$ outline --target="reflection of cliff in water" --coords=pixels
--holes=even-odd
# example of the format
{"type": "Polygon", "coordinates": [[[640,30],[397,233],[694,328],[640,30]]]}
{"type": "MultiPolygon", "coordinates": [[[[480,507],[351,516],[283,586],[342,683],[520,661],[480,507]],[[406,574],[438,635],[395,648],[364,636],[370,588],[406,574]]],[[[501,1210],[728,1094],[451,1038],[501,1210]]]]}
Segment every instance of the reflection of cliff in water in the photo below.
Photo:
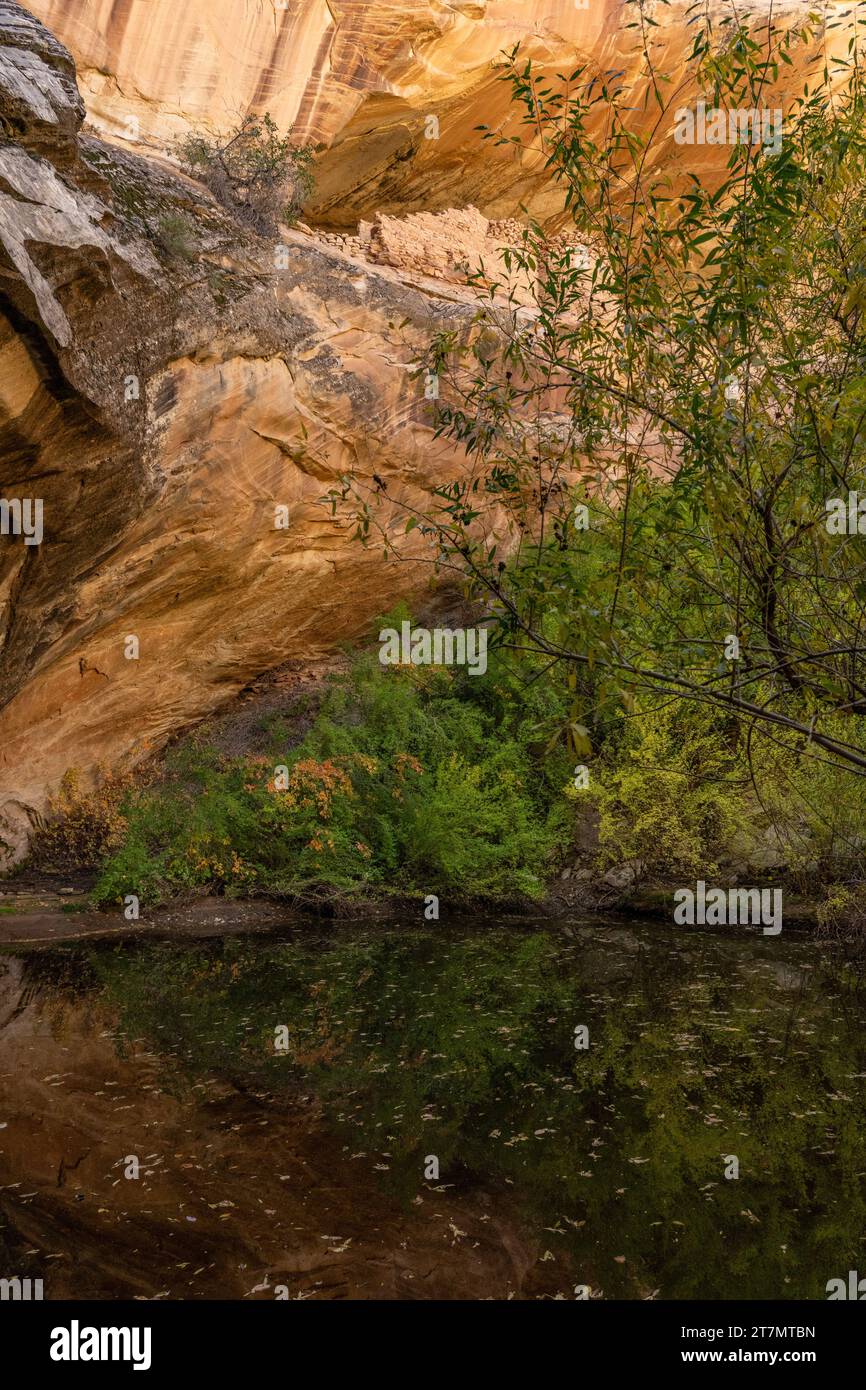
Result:
{"type": "MultiPolygon", "coordinates": [[[[546,1266],[535,1273],[537,1243],[523,1231],[510,1194],[494,1203],[482,1191],[457,1204],[449,1193],[424,1194],[424,1202],[407,1210],[379,1190],[372,1162],[354,1161],[326,1126],[313,1095],[296,1089],[291,1098],[249,1092],[214,1075],[192,1083],[178,1069],[184,1058],[167,1038],[164,1052],[115,1026],[113,1011],[98,988],[86,952],[69,951],[0,958],[0,1124],[0,1256],[4,1272],[45,1277],[45,1297],[274,1297],[274,1286],[283,1282],[293,1297],[481,1297],[550,1287],[546,1266]],[[139,1181],[123,1178],[124,1160],[134,1153],[142,1161],[139,1181]]],[[[135,966],[147,973],[147,953],[140,954],[135,966]]]]}
{"type": "Polygon", "coordinates": [[[693,933],[641,926],[501,929],[491,922],[472,931],[349,929],[277,943],[237,939],[185,945],[79,947],[0,957],[0,1256],[11,1271],[45,1278],[46,1297],[272,1297],[280,1284],[294,1297],[571,1297],[578,1282],[608,1297],[823,1297],[826,1280],[863,1260],[865,1141],[860,1129],[866,1069],[862,999],[819,964],[812,944],[745,933],[693,933]],[[737,1155],[741,1177],[726,1181],[724,1155],[737,1155]],[[575,1049],[575,1027],[589,1028],[590,1049],[575,1049]],[[275,1029],[285,1029],[287,1052],[274,1054],[275,1029]],[[138,1180],[123,1175],[132,1154],[141,1162],[138,1180]],[[435,1154],[440,1179],[423,1176],[435,1154]]]}

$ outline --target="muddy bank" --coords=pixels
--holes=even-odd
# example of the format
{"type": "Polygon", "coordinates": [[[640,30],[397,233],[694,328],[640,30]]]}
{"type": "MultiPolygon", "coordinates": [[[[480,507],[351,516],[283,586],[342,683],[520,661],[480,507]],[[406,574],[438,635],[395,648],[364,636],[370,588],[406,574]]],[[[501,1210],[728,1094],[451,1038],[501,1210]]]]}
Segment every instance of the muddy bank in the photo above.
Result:
{"type": "Polygon", "coordinates": [[[238,933],[271,933],[304,919],[302,914],[292,912],[286,905],[261,899],[237,901],[213,897],[143,913],[138,921],[127,920],[121,911],[110,913],[89,908],[85,898],[42,893],[0,898],[0,946],[9,946],[94,940],[164,940],[229,936],[238,933]]]}
{"type": "MultiPolygon", "coordinates": [[[[127,920],[122,911],[108,912],[90,907],[85,894],[29,890],[0,895],[0,947],[96,940],[178,940],[246,934],[277,935],[294,927],[323,921],[391,924],[413,921],[425,926],[424,900],[399,896],[360,901],[342,900],[336,912],[326,898],[317,905],[300,905],[268,898],[232,899],[210,896],[141,912],[139,920],[127,920]]],[[[489,903],[440,904],[440,920],[444,923],[467,923],[483,914],[499,920],[525,924],[543,920],[552,925],[573,920],[576,914],[591,921],[618,923],[624,916],[633,915],[670,925],[673,919],[673,887],[638,892],[626,898],[616,894],[600,901],[600,895],[552,895],[540,903],[511,903],[494,911],[489,903]]],[[[784,928],[798,933],[815,931],[817,903],[803,898],[785,901],[784,928]]]]}
{"type": "MultiPolygon", "coordinates": [[[[324,921],[426,924],[425,897],[393,893],[354,898],[326,888],[302,901],[261,896],[229,898],[214,895],[177,901],[158,908],[142,909],[138,920],[128,920],[120,907],[113,911],[92,908],[88,895],[94,881],[94,875],[81,872],[69,875],[33,873],[0,880],[0,945],[103,939],[179,939],[250,932],[275,933],[298,924],[324,921]]],[[[555,879],[543,900],[518,899],[503,903],[439,899],[439,921],[459,923],[471,922],[481,916],[496,920],[566,922],[577,916],[601,922],[635,916],[670,925],[674,919],[674,895],[681,883],[639,885],[622,892],[602,879],[585,875],[555,879]]],[[[819,900],[784,890],[783,922],[785,930],[814,933],[818,927],[819,900]]]]}

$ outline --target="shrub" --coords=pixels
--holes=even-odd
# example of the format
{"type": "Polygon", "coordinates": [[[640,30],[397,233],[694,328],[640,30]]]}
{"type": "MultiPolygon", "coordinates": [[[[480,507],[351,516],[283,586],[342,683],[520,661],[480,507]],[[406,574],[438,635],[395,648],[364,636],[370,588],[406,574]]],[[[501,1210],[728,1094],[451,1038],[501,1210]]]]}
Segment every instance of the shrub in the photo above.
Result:
{"type": "Polygon", "coordinates": [[[189,134],[177,144],[177,153],[186,172],[201,179],[220,202],[261,234],[274,234],[279,220],[294,223],[314,185],[312,171],[313,145],[294,145],[290,134],[282,137],[269,112],[261,116],[247,115],[228,136],[215,139],[201,133],[189,134]]]}
{"type": "MultiPolygon", "coordinates": [[[[841,774],[818,746],[783,731],[770,739],[759,734],[755,736],[752,762],[764,812],[779,843],[784,846],[787,863],[803,889],[838,878],[859,879],[866,875],[866,841],[863,828],[866,821],[866,778],[841,774]]],[[[856,742],[863,737],[863,717],[838,715],[821,719],[819,728],[832,737],[856,742]]]]}
{"type": "Polygon", "coordinates": [[[124,839],[108,857],[95,892],[99,902],[117,901],[132,891],[151,903],[189,889],[235,892],[265,890],[304,895],[324,885],[344,893],[397,885],[408,891],[492,898],[542,894],[548,864],[569,837],[571,813],[562,791],[565,773],[541,775],[530,747],[531,726],[524,719],[491,712],[499,697],[478,693],[478,681],[451,670],[420,668],[384,670],[376,659],[363,658],[331,685],[313,725],[296,747],[287,749],[279,722],[274,723],[271,756],[224,757],[194,739],[171,755],[163,782],[129,799],[124,839]]]}
{"type": "Polygon", "coordinates": [[[128,824],[120,808],[131,784],[131,775],[115,774],[100,768],[95,788],[82,790],[80,774],[77,769],[69,769],[62,778],[58,792],[49,800],[44,817],[33,838],[30,859],[37,867],[59,869],[94,868],[122,843],[128,824]]]}
{"type": "Polygon", "coordinates": [[[165,214],[158,220],[156,237],[166,254],[189,263],[195,259],[198,247],[194,229],[185,217],[175,214],[165,214]]]}
{"type": "Polygon", "coordinates": [[[594,767],[589,793],[599,813],[599,851],[602,868],[626,860],[639,862],[644,874],[692,876],[713,874],[735,831],[748,820],[749,812],[745,795],[746,777],[733,745],[736,724],[732,729],[713,711],[668,705],[620,719],[620,734],[594,767]]]}
{"type": "Polygon", "coordinates": [[[854,940],[861,942],[866,938],[866,883],[860,882],[852,884],[837,883],[831,886],[817,911],[819,934],[827,939],[839,941],[854,940]]]}

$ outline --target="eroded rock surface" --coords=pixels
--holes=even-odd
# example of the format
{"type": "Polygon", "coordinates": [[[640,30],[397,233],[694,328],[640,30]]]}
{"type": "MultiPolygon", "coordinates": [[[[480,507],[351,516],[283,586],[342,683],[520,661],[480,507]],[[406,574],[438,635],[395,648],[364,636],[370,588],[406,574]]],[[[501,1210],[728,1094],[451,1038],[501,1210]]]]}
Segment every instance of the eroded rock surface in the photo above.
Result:
{"type": "MultiPolygon", "coordinates": [[[[634,22],[638,16],[618,0],[459,0],[282,0],[123,0],[32,0],[31,8],[70,48],[76,59],[89,114],[101,134],[165,147],[191,126],[223,131],[247,110],[270,111],[283,129],[293,126],[298,138],[327,144],[310,215],[334,227],[349,228],[378,211],[393,215],[474,205],[491,218],[514,217],[524,205],[539,219],[555,219],[562,213],[562,193],[551,183],[544,156],[530,140],[521,148],[481,142],[477,128],[481,123],[508,136],[527,133],[500,74],[504,54],[518,46],[548,76],[580,69],[617,74],[634,92],[634,123],[648,131],[656,122],[651,102],[644,108],[648,75],[634,22]]],[[[672,92],[680,89],[695,31],[691,0],[675,0],[669,5],[643,4],[655,70],[670,75],[672,92]]],[[[758,25],[770,12],[776,24],[804,20],[809,7],[796,0],[757,0],[747,7],[758,25]]],[[[655,161],[675,167],[684,151],[674,144],[673,123],[654,138],[655,161]]],[[[829,29],[811,58],[820,70],[826,51],[845,52],[845,26],[829,29]]],[[[718,169],[725,162],[717,146],[688,150],[688,167],[718,169]]],[[[779,89],[800,87],[800,72],[790,69],[780,75],[779,89]]],[[[727,0],[712,0],[707,9],[720,17],[730,12],[727,0]]],[[[689,80],[683,88],[684,101],[694,94],[689,80]]]]}
{"type": "MultiPolygon", "coordinates": [[[[73,134],[83,115],[72,84],[55,87],[58,162],[45,158],[44,112],[36,99],[28,109],[17,76],[0,89],[0,115],[18,138],[0,143],[2,260],[0,497],[42,503],[44,535],[38,546],[13,533],[0,539],[0,824],[7,862],[21,855],[34,820],[66,768],[120,767],[160,747],[173,732],[208,714],[262,672],[290,658],[314,661],[361,632],[400,595],[427,586],[427,570],[382,560],[381,548],[361,549],[321,500],[350,467],[362,479],[382,478],[396,501],[461,466],[447,442],[433,440],[429,408],[413,367],[430,338],[443,328],[468,329],[474,310],[472,295],[458,285],[412,282],[397,269],[362,263],[301,233],[285,232],[279,245],[244,233],[198,188],[139,158],[73,134]]],[[[3,33],[14,23],[17,49],[67,75],[71,69],[49,33],[11,2],[2,0],[3,33]]]]}
{"type": "MultiPolygon", "coordinates": [[[[437,332],[469,333],[477,305],[466,274],[481,260],[531,320],[533,285],[504,274],[499,248],[516,241],[520,204],[555,223],[562,204],[538,150],[481,143],[477,125],[501,126],[514,116],[497,64],[514,43],[554,71],[583,54],[600,66],[618,64],[639,98],[641,69],[618,4],[439,3],[435,0],[256,3],[149,0],[33,0],[78,57],[91,125],[87,128],[70,51],[14,0],[0,0],[0,497],[18,508],[39,506],[42,536],[0,535],[0,866],[21,857],[34,821],[68,767],[90,774],[140,760],[284,660],[318,661],[405,595],[418,596],[428,572],[361,549],[321,501],[349,470],[388,499],[379,515],[389,527],[404,529],[397,506],[463,466],[461,454],[434,434],[417,362],[437,332]],[[223,129],[247,109],[268,109],[301,137],[328,142],[311,216],[319,231],[284,231],[279,245],[245,231],[165,158],[165,145],[191,124],[223,129]]],[[[686,47],[683,4],[670,6],[655,38],[660,70],[683,69],[686,47]]],[[[691,165],[725,154],[688,149],[691,165]]],[[[655,155],[676,161],[672,138],[655,155]]]]}

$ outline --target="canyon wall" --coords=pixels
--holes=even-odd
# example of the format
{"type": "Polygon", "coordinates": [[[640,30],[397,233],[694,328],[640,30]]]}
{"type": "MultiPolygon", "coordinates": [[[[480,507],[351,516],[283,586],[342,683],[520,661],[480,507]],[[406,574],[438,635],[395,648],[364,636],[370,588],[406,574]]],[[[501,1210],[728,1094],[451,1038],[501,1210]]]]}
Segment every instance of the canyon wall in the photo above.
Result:
{"type": "Polygon", "coordinates": [[[69,54],[10,0],[0,0],[0,118],[18,139],[0,145],[0,354],[2,385],[0,496],[42,503],[44,536],[32,546],[23,534],[0,538],[0,830],[7,860],[21,854],[34,819],[66,769],[119,768],[160,747],[170,734],[212,711],[260,673],[288,659],[312,661],[359,634],[400,595],[426,589],[427,569],[383,560],[381,547],[361,548],[321,500],[346,472],[383,479],[395,501],[382,515],[394,523],[397,503],[461,466],[446,442],[433,439],[429,407],[412,367],[435,331],[468,329],[475,308],[469,291],[360,261],[287,229],[279,246],[244,233],[200,189],[131,155],[78,135],[82,113],[69,54]]]}
{"type": "MultiPolygon", "coordinates": [[[[508,90],[498,79],[502,52],[517,43],[552,72],[579,62],[620,67],[639,95],[643,76],[622,6],[614,0],[480,0],[476,3],[400,0],[31,0],[58,38],[14,0],[0,0],[0,497],[19,507],[40,506],[43,536],[0,535],[0,866],[21,857],[34,824],[67,768],[116,770],[142,758],[284,661],[313,662],[359,634],[400,596],[426,592],[428,569],[361,548],[321,500],[346,472],[387,492],[383,520],[396,529],[400,504],[465,466],[458,451],[434,435],[429,406],[412,368],[437,331],[471,332],[476,303],[459,268],[470,250],[495,261],[497,241],[522,203],[556,224],[562,203],[533,144],[498,152],[478,138],[481,121],[508,129],[508,90]],[[245,231],[164,157],[176,135],[194,126],[223,130],[247,110],[268,110],[301,138],[325,144],[309,216],[323,234],[283,230],[281,247],[245,231]]],[[[663,10],[652,40],[659,68],[682,72],[689,35],[680,1],[663,10]]]]}
{"type": "MultiPolygon", "coordinates": [[[[616,0],[184,0],[33,0],[30,7],[73,52],[90,120],[103,136],[163,149],[192,126],[223,132],[248,111],[270,111],[282,128],[294,127],[297,138],[326,144],[308,216],[321,224],[344,228],[375,212],[406,213],[474,204],[490,218],[512,217],[524,206],[537,218],[557,222],[563,203],[500,78],[504,54],[518,46],[548,77],[586,65],[589,72],[615,73],[633,91],[635,124],[649,130],[656,120],[651,104],[645,109],[647,74],[632,7],[616,0]],[[520,133],[524,145],[498,148],[481,141],[477,127],[483,123],[507,136],[520,133]]],[[[695,28],[691,0],[646,0],[643,10],[655,70],[670,75],[669,93],[683,75],[695,28]]],[[[747,7],[757,23],[771,11],[776,24],[805,18],[811,7],[800,0],[753,0],[747,7]]],[[[674,168],[682,156],[670,129],[656,137],[654,160],[674,168]]],[[[719,168],[718,150],[689,150],[689,168],[719,168]]],[[[831,30],[826,36],[827,50],[844,49],[845,33],[831,30]]],[[[711,0],[708,12],[729,12],[725,0],[711,0]]],[[[821,45],[813,58],[820,67],[825,53],[821,45]]]]}

